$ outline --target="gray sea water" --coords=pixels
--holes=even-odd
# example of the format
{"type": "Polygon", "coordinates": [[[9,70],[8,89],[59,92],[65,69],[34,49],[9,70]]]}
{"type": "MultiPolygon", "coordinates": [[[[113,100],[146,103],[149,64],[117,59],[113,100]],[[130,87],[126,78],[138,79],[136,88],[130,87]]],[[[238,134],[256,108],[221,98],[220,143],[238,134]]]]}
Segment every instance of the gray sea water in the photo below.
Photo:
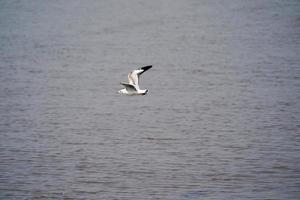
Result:
{"type": "Polygon", "coordinates": [[[300,198],[300,3],[296,0],[230,0],[159,0],[147,1],[135,0],[125,1],[71,0],[40,1],[30,0],[1,0],[0,5],[0,199],[69,199],[144,200],[152,199],[177,200],[213,199],[217,200],[240,199],[296,200],[300,198]],[[132,70],[146,65],[153,65],[152,69],[142,75],[141,88],[150,90],[147,95],[130,97],[116,94],[122,87],[118,82],[127,81],[127,74],[132,70]]]}

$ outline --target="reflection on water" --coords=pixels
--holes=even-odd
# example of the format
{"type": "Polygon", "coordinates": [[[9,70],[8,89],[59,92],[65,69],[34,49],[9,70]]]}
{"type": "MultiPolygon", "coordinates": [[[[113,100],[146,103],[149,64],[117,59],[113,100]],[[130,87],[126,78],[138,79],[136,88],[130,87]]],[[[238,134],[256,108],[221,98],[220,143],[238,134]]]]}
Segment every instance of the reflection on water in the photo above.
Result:
{"type": "Polygon", "coordinates": [[[1,1],[0,9],[0,199],[235,199],[298,199],[300,195],[299,133],[300,127],[300,90],[299,51],[300,5],[297,0],[285,1],[187,1],[71,1],[1,1]],[[126,80],[127,73],[132,69],[150,64],[154,67],[143,75],[141,87],[149,89],[149,94],[141,97],[118,96],[117,91],[122,88],[119,82],[126,80]]]}

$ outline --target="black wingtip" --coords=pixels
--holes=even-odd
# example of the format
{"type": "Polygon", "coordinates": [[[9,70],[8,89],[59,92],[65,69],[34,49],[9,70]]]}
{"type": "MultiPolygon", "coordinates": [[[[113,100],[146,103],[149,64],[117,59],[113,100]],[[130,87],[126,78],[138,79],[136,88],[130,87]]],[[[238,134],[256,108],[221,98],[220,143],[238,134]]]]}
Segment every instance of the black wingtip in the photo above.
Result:
{"type": "Polygon", "coordinates": [[[146,71],[150,69],[151,67],[152,69],[152,65],[148,65],[148,66],[141,67],[142,70],[146,71]]]}

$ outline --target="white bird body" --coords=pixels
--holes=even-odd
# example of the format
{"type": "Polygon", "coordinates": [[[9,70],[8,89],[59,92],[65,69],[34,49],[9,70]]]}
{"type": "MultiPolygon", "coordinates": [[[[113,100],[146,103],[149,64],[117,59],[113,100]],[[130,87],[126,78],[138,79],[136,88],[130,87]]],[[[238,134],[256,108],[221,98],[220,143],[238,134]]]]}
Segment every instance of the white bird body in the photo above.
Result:
{"type": "Polygon", "coordinates": [[[121,82],[121,83],[125,88],[121,90],[118,91],[118,93],[129,95],[143,95],[147,94],[148,90],[141,90],[139,86],[139,76],[146,71],[151,68],[153,67],[151,66],[146,66],[139,69],[135,70],[134,70],[128,74],[128,83],[121,82]]]}

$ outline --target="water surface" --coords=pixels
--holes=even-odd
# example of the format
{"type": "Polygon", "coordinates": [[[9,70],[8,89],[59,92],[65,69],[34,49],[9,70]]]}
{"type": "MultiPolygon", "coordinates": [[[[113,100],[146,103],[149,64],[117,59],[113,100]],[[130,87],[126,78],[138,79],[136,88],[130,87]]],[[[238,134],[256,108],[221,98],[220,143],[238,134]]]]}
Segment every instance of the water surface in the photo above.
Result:
{"type": "Polygon", "coordinates": [[[168,199],[172,200],[201,199],[298,199],[300,195],[300,45],[300,3],[296,0],[281,1],[277,0],[187,1],[172,0],[160,1],[98,1],[94,0],[84,1],[15,1],[0,1],[0,199],[168,199]],[[150,90],[148,95],[139,97],[129,97],[116,94],[129,71],[145,65],[153,65],[152,69],[143,74],[140,87],[150,90]]]}

